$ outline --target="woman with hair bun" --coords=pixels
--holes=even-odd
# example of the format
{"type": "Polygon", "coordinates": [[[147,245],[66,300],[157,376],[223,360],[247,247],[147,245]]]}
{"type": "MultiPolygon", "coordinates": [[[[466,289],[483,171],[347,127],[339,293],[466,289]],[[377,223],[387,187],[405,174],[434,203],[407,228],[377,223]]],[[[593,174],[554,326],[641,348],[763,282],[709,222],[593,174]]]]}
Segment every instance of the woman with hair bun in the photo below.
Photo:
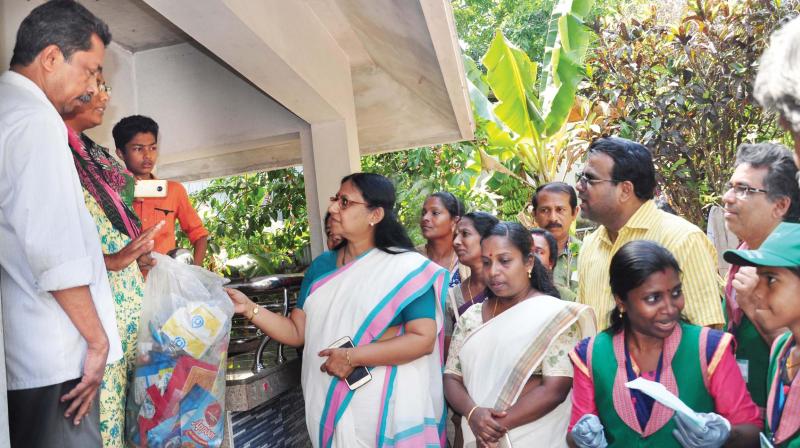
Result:
{"type": "Polygon", "coordinates": [[[306,404],[306,422],[313,446],[345,448],[363,446],[438,446],[444,443],[445,408],[441,380],[442,354],[443,304],[449,277],[446,270],[417,253],[395,213],[395,190],[390,180],[378,174],[356,173],[343,178],[338,192],[330,199],[330,224],[343,238],[339,248],[322,254],[314,260],[305,275],[296,307],[287,318],[257,306],[239,291],[228,289],[236,311],[249,319],[266,334],[279,342],[296,347],[304,345],[301,380],[306,404]],[[344,379],[360,366],[370,368],[372,380],[352,391],[344,379]],[[354,348],[328,348],[345,335],[352,339],[354,348]]]}
{"type": "Polygon", "coordinates": [[[483,302],[487,298],[486,291],[486,283],[483,273],[480,241],[499,221],[495,216],[484,212],[476,211],[467,213],[460,219],[457,225],[457,231],[454,241],[454,248],[460,264],[469,269],[469,274],[462,279],[461,285],[457,288],[452,288],[447,298],[453,302],[448,304],[450,309],[454,310],[453,316],[456,321],[468,308],[474,304],[483,302]]]}
{"type": "Polygon", "coordinates": [[[454,244],[457,231],[457,226],[464,212],[462,202],[450,192],[440,191],[430,194],[424,201],[420,219],[420,227],[422,235],[428,242],[415,248],[420,253],[435,263],[447,269],[450,275],[448,298],[445,304],[445,321],[444,325],[445,343],[445,355],[450,341],[455,323],[455,319],[458,314],[457,307],[463,304],[463,298],[459,299],[454,295],[463,282],[469,275],[469,269],[464,265],[460,263],[454,244]]]}
{"type": "Polygon", "coordinates": [[[568,397],[572,382],[572,366],[566,354],[577,341],[594,333],[596,327],[591,309],[585,305],[560,300],[549,275],[532,250],[532,238],[529,230],[517,223],[501,222],[491,228],[481,241],[481,249],[484,279],[488,284],[486,301],[472,306],[460,317],[452,340],[444,377],[445,395],[451,407],[463,417],[461,425],[465,447],[488,446],[564,446],[570,407],[568,397]]]}

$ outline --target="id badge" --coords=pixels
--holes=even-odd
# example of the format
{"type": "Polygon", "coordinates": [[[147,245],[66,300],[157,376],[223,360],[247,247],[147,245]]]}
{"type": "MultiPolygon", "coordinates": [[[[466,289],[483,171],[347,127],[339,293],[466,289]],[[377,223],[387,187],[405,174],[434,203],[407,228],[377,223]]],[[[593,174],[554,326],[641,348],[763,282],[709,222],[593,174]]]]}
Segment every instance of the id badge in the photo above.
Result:
{"type": "Polygon", "coordinates": [[[745,359],[737,359],[736,361],[739,368],[741,374],[746,384],[747,383],[748,383],[749,364],[749,360],[745,359]]]}

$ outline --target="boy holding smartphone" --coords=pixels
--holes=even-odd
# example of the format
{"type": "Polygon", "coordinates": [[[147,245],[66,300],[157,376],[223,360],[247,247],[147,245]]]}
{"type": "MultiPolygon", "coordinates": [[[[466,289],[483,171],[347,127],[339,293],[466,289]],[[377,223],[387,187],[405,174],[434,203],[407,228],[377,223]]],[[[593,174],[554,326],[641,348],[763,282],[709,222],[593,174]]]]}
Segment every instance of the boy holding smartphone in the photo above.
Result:
{"type": "MultiPolygon", "coordinates": [[[[163,228],[154,238],[154,251],[165,254],[176,248],[175,225],[176,219],[194,247],[194,265],[201,265],[206,254],[208,233],[190,202],[185,188],[178,182],[166,181],[166,192],[161,184],[155,185],[151,194],[141,195],[149,197],[135,197],[133,204],[134,210],[141,220],[143,231],[162,221],[167,221],[163,228]]],[[[123,160],[128,170],[132,172],[138,182],[158,180],[152,173],[158,158],[157,140],[158,136],[158,124],[151,118],[139,115],[132,115],[124,118],[114,126],[112,132],[115,143],[117,155],[123,160]]]]}

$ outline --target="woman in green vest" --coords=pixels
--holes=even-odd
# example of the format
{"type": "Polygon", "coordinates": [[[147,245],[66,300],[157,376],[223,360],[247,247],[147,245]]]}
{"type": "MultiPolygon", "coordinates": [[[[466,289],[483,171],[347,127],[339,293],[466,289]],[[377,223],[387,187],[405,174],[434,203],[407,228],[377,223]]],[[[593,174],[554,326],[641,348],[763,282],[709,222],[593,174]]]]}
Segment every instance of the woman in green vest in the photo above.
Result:
{"type": "Polygon", "coordinates": [[[678,263],[669,251],[652,241],[639,240],[626,243],[612,258],[610,266],[610,288],[617,304],[610,317],[610,328],[594,337],[581,341],[570,355],[574,365],[573,406],[567,440],[571,446],[598,448],[607,446],[624,447],[743,447],[756,445],[761,422],[758,409],[750,397],[732,352],[730,334],[688,324],[681,318],[684,302],[678,263]],[[624,384],[639,377],[660,383],[700,415],[705,423],[701,427],[637,390],[627,388],[624,384]]]}
{"type": "Polygon", "coordinates": [[[800,378],[800,348],[796,345],[800,338],[800,260],[800,224],[781,222],[757,250],[728,250],[724,256],[729,263],[742,266],[756,266],[759,279],[754,295],[758,303],[756,318],[761,326],[771,331],[784,326],[790,330],[776,339],[772,346],[768,369],[766,427],[767,438],[774,446],[784,448],[800,448],[800,378]]]}

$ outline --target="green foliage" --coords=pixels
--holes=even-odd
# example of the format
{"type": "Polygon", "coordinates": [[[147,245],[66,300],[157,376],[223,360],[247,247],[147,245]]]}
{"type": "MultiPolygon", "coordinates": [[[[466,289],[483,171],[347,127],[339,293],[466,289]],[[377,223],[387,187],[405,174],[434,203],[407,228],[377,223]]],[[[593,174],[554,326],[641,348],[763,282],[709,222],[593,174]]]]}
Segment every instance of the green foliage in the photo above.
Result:
{"type": "Polygon", "coordinates": [[[508,41],[498,30],[488,50],[481,60],[487,71],[485,77],[468,62],[469,90],[479,126],[485,128],[487,147],[476,160],[488,171],[499,171],[535,186],[558,179],[557,174],[568,172],[572,164],[579,159],[586,145],[584,137],[587,129],[583,124],[593,120],[589,109],[580,105],[576,109],[576,93],[578,85],[584,77],[584,60],[591,37],[590,31],[583,23],[583,18],[592,8],[593,0],[560,0],[553,9],[548,27],[543,70],[537,83],[538,67],[525,52],[508,41]],[[495,105],[491,105],[484,84],[498,101],[495,105]],[[571,113],[578,110],[578,119],[568,123],[571,113]]]}
{"type": "Polygon", "coordinates": [[[216,179],[206,188],[191,196],[209,232],[209,267],[229,275],[240,275],[248,277],[273,273],[296,272],[306,261],[304,255],[309,243],[309,235],[303,176],[299,169],[291,168],[216,179]]]}
{"type": "Polygon", "coordinates": [[[540,58],[544,51],[545,37],[549,20],[549,12],[553,9],[554,0],[453,0],[452,2],[457,30],[460,39],[464,45],[465,54],[473,60],[479,60],[487,51],[496,31],[499,30],[511,40],[519,43],[524,52],[531,58],[540,58]]]}
{"type": "MultiPolygon", "coordinates": [[[[551,12],[555,4],[555,0],[451,0],[459,39],[463,43],[465,55],[476,62],[486,53],[498,29],[509,40],[516,43],[533,61],[540,63],[545,52],[546,40],[551,19],[551,12]]],[[[586,16],[590,20],[597,16],[602,16],[612,12],[620,12],[629,17],[636,16],[643,5],[647,5],[651,0],[596,0],[594,9],[586,16]]]]}
{"type": "Polygon", "coordinates": [[[420,212],[424,201],[428,195],[437,191],[449,191],[463,201],[466,211],[479,210],[494,212],[499,201],[497,196],[490,193],[480,175],[480,170],[472,165],[470,157],[475,148],[470,142],[426,148],[418,148],[405,151],[365,156],[361,159],[362,171],[381,174],[393,180],[397,191],[397,206],[399,218],[416,245],[424,242],[419,229],[420,212]]]}
{"type": "Polygon", "coordinates": [[[611,129],[624,137],[642,142],[653,150],[661,184],[678,213],[699,225],[704,221],[704,207],[719,201],[721,189],[731,174],[736,149],[741,143],[777,138],[782,134],[771,117],[766,115],[752,99],[752,82],[756,76],[758,59],[777,23],[798,6],[797,1],[785,2],[781,5],[768,1],[744,0],[693,0],[677,19],[661,14],[654,6],[641,21],[614,14],[599,18],[593,25],[600,38],[590,59],[591,79],[585,91],[592,99],[613,105],[619,118],[617,125],[611,129]]]}

